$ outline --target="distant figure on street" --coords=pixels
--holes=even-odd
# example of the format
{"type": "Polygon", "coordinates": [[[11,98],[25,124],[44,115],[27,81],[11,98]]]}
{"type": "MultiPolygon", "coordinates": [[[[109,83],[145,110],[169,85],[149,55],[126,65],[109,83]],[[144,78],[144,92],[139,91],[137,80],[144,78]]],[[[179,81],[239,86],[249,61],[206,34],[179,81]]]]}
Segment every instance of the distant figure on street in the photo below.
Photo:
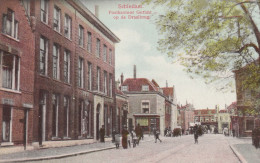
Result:
{"type": "Polygon", "coordinates": [[[160,133],[159,130],[154,129],[154,130],[155,143],[157,143],[157,139],[161,142],[162,142],[159,138],[160,133]]]}
{"type": "Polygon", "coordinates": [[[232,134],[234,138],[235,136],[235,129],[232,129],[232,134]]]}
{"type": "Polygon", "coordinates": [[[115,141],[116,130],[114,129],[112,132],[112,143],[116,142],[115,141]]]}
{"type": "Polygon", "coordinates": [[[127,135],[130,133],[127,131],[127,127],[125,125],[122,131],[122,147],[125,149],[127,149],[127,142],[128,144],[127,139],[127,135]]]}
{"type": "Polygon", "coordinates": [[[198,128],[197,123],[194,127],[193,134],[194,132],[194,136],[195,144],[198,144],[198,139],[199,133],[198,132],[198,128]]]}
{"type": "Polygon", "coordinates": [[[102,125],[102,127],[99,132],[100,134],[100,142],[105,142],[104,135],[105,137],[105,132],[104,125],[102,125]]]}

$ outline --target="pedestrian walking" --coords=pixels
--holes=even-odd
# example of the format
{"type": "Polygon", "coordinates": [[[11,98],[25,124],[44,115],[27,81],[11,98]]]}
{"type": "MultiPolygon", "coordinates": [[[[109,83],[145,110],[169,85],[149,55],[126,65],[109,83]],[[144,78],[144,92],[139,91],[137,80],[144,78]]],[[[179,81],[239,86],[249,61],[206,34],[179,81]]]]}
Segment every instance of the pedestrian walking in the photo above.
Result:
{"type": "Polygon", "coordinates": [[[136,136],[137,136],[139,140],[138,139],[138,144],[141,138],[141,128],[139,122],[137,126],[135,129],[136,136]]]}
{"type": "MultiPolygon", "coordinates": [[[[130,134],[128,134],[127,137],[128,147],[132,148],[131,147],[131,138],[130,134]]],[[[132,132],[128,132],[130,133],[132,132]]]]}
{"type": "Polygon", "coordinates": [[[160,133],[159,130],[154,129],[154,130],[155,143],[157,143],[157,139],[161,142],[162,142],[159,137],[160,133]]]}
{"type": "Polygon", "coordinates": [[[128,144],[127,140],[127,136],[129,133],[127,130],[126,126],[125,125],[122,131],[122,147],[125,149],[127,149],[127,142],[128,144]]]}
{"type": "Polygon", "coordinates": [[[194,133],[195,144],[198,144],[198,132],[196,130],[194,133]]]}
{"type": "Polygon", "coordinates": [[[99,132],[100,136],[100,142],[105,142],[105,137],[104,139],[105,133],[104,125],[102,125],[102,129],[101,127],[99,132]]]}
{"type": "Polygon", "coordinates": [[[232,134],[234,138],[235,136],[235,129],[232,129],[232,134]]]}

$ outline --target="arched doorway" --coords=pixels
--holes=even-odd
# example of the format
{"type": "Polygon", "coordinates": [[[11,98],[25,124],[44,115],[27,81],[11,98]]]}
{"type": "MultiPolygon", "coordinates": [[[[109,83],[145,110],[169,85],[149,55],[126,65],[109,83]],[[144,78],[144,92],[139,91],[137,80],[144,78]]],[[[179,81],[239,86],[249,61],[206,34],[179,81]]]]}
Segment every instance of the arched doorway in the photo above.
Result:
{"type": "Polygon", "coordinates": [[[97,105],[96,116],[96,139],[99,140],[99,127],[100,129],[99,125],[100,113],[100,104],[97,105]]]}

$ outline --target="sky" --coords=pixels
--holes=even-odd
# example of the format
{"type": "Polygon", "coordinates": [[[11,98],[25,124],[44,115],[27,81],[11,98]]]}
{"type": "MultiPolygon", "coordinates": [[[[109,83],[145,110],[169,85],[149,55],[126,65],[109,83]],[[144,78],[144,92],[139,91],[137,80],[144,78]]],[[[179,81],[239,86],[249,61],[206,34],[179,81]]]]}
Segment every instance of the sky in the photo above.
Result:
{"type": "Polygon", "coordinates": [[[191,79],[182,66],[177,63],[172,63],[171,59],[164,54],[157,50],[159,35],[154,22],[154,18],[156,18],[157,14],[163,11],[163,7],[155,8],[143,5],[142,8],[126,8],[130,5],[136,6],[140,5],[140,1],[136,0],[81,0],[91,12],[95,13],[95,5],[99,5],[99,18],[121,41],[115,45],[115,72],[116,70],[115,78],[116,80],[120,79],[121,72],[124,74],[124,79],[129,78],[133,78],[133,66],[136,65],[137,74],[137,78],[146,78],[150,80],[154,79],[158,83],[160,87],[165,87],[167,82],[169,87],[174,86],[176,91],[175,93],[177,98],[178,104],[184,105],[188,102],[193,104],[196,109],[214,109],[215,105],[219,105],[220,109],[224,109],[225,105],[229,105],[236,100],[236,95],[234,91],[222,92],[217,91],[215,85],[206,85],[203,79],[198,78],[194,79],[191,79]],[[134,19],[132,17],[128,17],[129,14],[111,14],[118,11],[123,12],[135,12],[130,16],[136,16],[140,15],[146,18],[134,19]],[[124,19],[120,16],[125,16],[125,19],[124,19]],[[150,19],[146,19],[148,15],[150,19]]]}

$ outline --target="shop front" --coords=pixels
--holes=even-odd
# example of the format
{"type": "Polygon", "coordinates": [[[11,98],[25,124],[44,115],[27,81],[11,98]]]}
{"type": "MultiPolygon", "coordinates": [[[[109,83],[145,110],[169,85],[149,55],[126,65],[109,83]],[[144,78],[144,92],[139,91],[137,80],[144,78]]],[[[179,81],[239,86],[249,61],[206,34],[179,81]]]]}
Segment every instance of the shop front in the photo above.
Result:
{"type": "Polygon", "coordinates": [[[139,115],[134,115],[135,119],[135,126],[140,125],[142,129],[144,134],[147,134],[152,133],[153,130],[156,129],[160,130],[160,119],[159,115],[153,115],[141,114],[137,114],[139,115]]]}

